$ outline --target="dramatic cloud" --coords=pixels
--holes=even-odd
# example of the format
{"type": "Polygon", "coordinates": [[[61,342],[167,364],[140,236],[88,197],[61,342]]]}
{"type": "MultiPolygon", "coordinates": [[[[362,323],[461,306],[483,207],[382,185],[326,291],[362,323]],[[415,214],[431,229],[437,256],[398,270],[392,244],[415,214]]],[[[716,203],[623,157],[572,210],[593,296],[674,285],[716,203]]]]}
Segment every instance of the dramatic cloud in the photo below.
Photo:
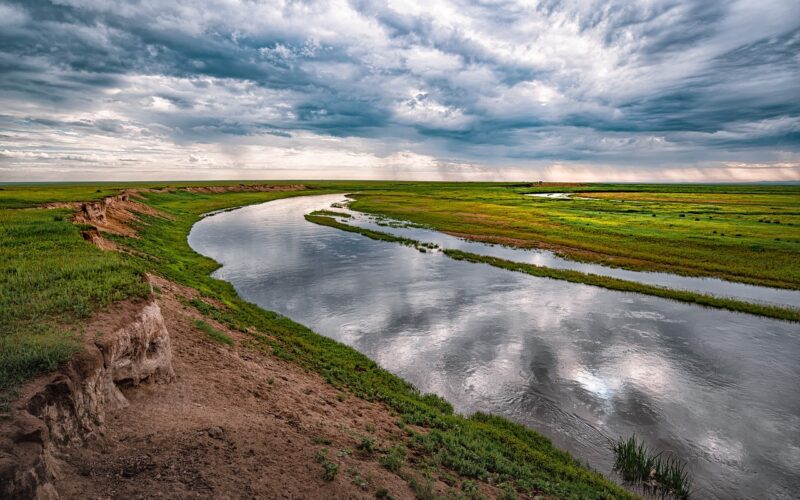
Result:
{"type": "Polygon", "coordinates": [[[435,0],[419,2],[208,0],[0,0],[0,180],[103,178],[375,178],[619,180],[800,180],[800,3],[790,0],[485,1],[435,0]]]}

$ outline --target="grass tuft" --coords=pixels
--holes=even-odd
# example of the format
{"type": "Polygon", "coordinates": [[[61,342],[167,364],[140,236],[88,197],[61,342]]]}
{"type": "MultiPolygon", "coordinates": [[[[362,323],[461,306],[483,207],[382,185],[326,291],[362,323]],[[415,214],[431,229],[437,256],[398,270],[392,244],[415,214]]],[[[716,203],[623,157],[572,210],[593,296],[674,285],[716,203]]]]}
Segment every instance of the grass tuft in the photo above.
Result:
{"type": "Polygon", "coordinates": [[[230,346],[234,345],[234,341],[228,336],[222,332],[216,329],[204,321],[202,320],[196,320],[194,324],[196,328],[202,331],[211,339],[217,342],[230,346]]]}
{"type": "Polygon", "coordinates": [[[654,453],[633,435],[627,439],[620,438],[612,447],[615,457],[614,470],[618,472],[626,483],[643,487],[646,492],[663,497],[669,496],[683,500],[690,498],[692,481],[686,469],[686,464],[676,457],[664,456],[663,452],[654,453]]]}
{"type": "Polygon", "coordinates": [[[399,471],[404,464],[406,452],[400,445],[390,448],[384,456],[380,458],[379,463],[385,468],[390,471],[395,472],[399,471]]]}
{"type": "Polygon", "coordinates": [[[318,462],[322,465],[323,469],[323,479],[327,481],[333,481],[338,473],[339,468],[339,464],[331,461],[327,458],[328,448],[318,451],[315,457],[318,462]]]}

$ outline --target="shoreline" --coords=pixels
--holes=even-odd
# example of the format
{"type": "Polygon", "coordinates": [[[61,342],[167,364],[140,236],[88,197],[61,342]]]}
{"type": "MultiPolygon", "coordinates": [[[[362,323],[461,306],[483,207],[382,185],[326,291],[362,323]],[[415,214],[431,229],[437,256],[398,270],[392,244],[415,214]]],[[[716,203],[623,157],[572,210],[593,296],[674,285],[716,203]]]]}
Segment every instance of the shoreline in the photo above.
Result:
{"type": "MultiPolygon", "coordinates": [[[[644,294],[677,301],[722,309],[792,322],[800,322],[800,310],[754,303],[688,291],[665,288],[615,278],[569,270],[559,269],[518,262],[451,249],[441,249],[443,254],[453,259],[486,264],[512,271],[525,273],[533,276],[560,280],[600,287],[616,291],[644,294]]],[[[398,243],[420,249],[431,248],[429,245],[412,239],[395,236],[388,233],[353,226],[339,222],[327,215],[317,215],[313,213],[305,216],[309,222],[363,235],[373,239],[398,243]]]]}
{"type": "MultiPolygon", "coordinates": [[[[112,244],[102,251],[120,255],[135,268],[157,275],[156,294],[163,295],[173,289],[185,290],[171,297],[181,305],[164,308],[183,315],[190,311],[195,323],[172,328],[194,336],[231,339],[240,357],[254,363],[258,354],[320,378],[322,386],[338,392],[341,403],[348,400],[381,405],[395,437],[389,440],[370,438],[369,422],[361,421],[366,432],[348,433],[338,452],[330,449],[336,441],[302,432],[306,439],[292,446],[305,454],[297,480],[312,474],[308,492],[323,491],[331,481],[342,494],[364,498],[390,494],[403,498],[457,491],[475,491],[497,498],[507,494],[530,496],[542,494],[560,497],[610,495],[622,498],[635,497],[606,478],[587,469],[540,434],[499,417],[477,414],[467,417],[456,415],[447,401],[430,394],[422,394],[406,382],[384,370],[353,349],[315,333],[298,323],[242,300],[230,284],[209,277],[219,264],[195,253],[186,242],[192,226],[207,212],[240,207],[295,195],[330,194],[330,190],[293,192],[201,194],[186,192],[144,192],[146,211],[127,214],[103,203],[101,239],[112,244]],[[102,229],[113,228],[119,216],[125,219],[132,231],[126,235],[102,229]],[[348,457],[358,458],[366,469],[360,470],[348,457]]],[[[119,450],[115,459],[103,464],[89,447],[85,455],[72,455],[58,448],[59,459],[70,461],[76,492],[103,485],[102,471],[119,466],[109,478],[126,470],[122,484],[129,491],[166,487],[186,492],[198,487],[224,492],[240,480],[236,475],[200,467],[188,452],[180,456],[158,454],[184,445],[199,450],[210,446],[214,449],[237,449],[245,444],[223,424],[210,426],[185,420],[198,413],[176,414],[167,394],[177,386],[145,383],[124,390],[131,405],[127,410],[112,410],[113,420],[106,425],[106,436],[97,443],[119,450]],[[127,422],[123,412],[142,411],[152,399],[168,399],[158,412],[169,416],[164,426],[188,425],[179,442],[172,444],[114,426],[114,422],[127,422]],[[160,474],[155,483],[138,483],[139,472],[130,472],[124,463],[138,459],[128,451],[136,449],[149,457],[140,470],[147,471],[176,460],[217,479],[187,483],[171,475],[160,474]],[[223,442],[214,444],[218,432],[211,428],[222,427],[223,442]],[[94,464],[86,479],[80,479],[87,464],[94,464]]],[[[294,413],[287,421],[292,428],[303,430],[307,416],[293,409],[294,396],[282,410],[294,413]]],[[[281,484],[261,485],[260,492],[282,492],[281,484]]],[[[211,381],[222,374],[212,370],[202,373],[202,379],[211,381]]],[[[239,463],[247,457],[246,449],[230,455],[239,463]]],[[[177,364],[175,373],[179,384],[187,372],[177,364]]],[[[207,389],[224,391],[218,383],[211,383],[207,389]]],[[[240,404],[231,399],[221,410],[240,404]]],[[[227,411],[215,415],[227,419],[227,411]]],[[[73,227],[76,238],[81,227],[73,227]]],[[[352,402],[341,406],[353,409],[352,402]]],[[[100,237],[88,241],[97,244],[100,237]]]]}

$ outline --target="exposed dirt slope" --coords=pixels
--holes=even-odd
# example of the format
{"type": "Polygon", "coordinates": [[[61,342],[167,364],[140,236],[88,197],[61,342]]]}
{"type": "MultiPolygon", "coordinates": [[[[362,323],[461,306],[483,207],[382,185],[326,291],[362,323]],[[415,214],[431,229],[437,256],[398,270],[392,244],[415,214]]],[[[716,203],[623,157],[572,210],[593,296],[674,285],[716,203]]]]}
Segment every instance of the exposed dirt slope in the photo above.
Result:
{"type": "MultiPolygon", "coordinates": [[[[143,385],[122,390],[131,406],[108,412],[104,438],[88,447],[65,448],[62,458],[64,462],[56,487],[63,498],[135,498],[139,495],[175,498],[372,498],[383,487],[395,498],[414,498],[406,480],[378,463],[379,452],[365,453],[357,449],[364,435],[374,441],[376,448],[386,448],[407,439],[390,411],[381,404],[367,402],[336,390],[320,377],[289,362],[246,347],[247,335],[232,331],[206,318],[202,319],[235,340],[233,348],[215,341],[194,326],[200,315],[193,307],[184,307],[178,297],[194,298],[194,291],[154,277],[153,282],[162,291],[157,300],[170,333],[176,381],[168,385],[143,385]],[[332,481],[325,480],[320,454],[339,467],[332,481]]],[[[484,493],[494,497],[495,489],[483,484],[484,493]]],[[[403,468],[398,474],[416,474],[403,468]]],[[[442,491],[447,487],[439,482],[435,487],[442,491]]]]}
{"type": "Polygon", "coordinates": [[[282,191],[294,191],[307,189],[304,184],[279,184],[275,185],[257,184],[239,184],[237,185],[211,186],[186,187],[185,191],[199,193],[215,193],[238,192],[259,192],[282,191]]]}
{"type": "Polygon", "coordinates": [[[10,418],[0,420],[0,498],[58,498],[54,484],[58,479],[61,464],[57,457],[62,449],[90,445],[101,441],[105,432],[106,417],[109,412],[127,407],[129,403],[120,390],[120,386],[137,386],[142,383],[169,383],[174,377],[170,339],[162,314],[155,300],[121,302],[111,310],[97,315],[84,332],[84,349],[56,372],[40,377],[26,385],[13,406],[10,418]]]}

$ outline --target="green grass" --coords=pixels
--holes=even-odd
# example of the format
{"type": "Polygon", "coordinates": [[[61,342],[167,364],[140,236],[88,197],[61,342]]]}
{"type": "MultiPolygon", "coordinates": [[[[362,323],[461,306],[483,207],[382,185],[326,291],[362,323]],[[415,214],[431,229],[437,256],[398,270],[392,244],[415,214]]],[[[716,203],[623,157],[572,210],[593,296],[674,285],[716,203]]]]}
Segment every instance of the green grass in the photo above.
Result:
{"type": "Polygon", "coordinates": [[[614,470],[618,472],[626,483],[642,487],[647,493],[657,496],[669,496],[683,500],[690,498],[692,481],[686,469],[686,464],[676,457],[666,456],[661,452],[655,453],[650,450],[634,436],[627,439],[620,438],[612,447],[615,457],[614,470]]]}
{"type": "Polygon", "coordinates": [[[638,270],[662,271],[693,276],[713,276],[734,281],[800,290],[800,267],[796,263],[800,254],[800,186],[694,185],[492,185],[441,185],[429,183],[394,186],[390,189],[373,189],[354,194],[353,209],[373,214],[387,216],[478,240],[528,247],[544,247],[573,259],[638,270]],[[564,191],[601,199],[552,200],[525,196],[530,193],[564,191]]]}
{"type": "Polygon", "coordinates": [[[322,465],[323,469],[323,479],[327,481],[331,481],[335,479],[339,469],[339,464],[335,462],[330,461],[327,456],[328,452],[327,448],[319,451],[315,456],[315,459],[322,465]]]}
{"type": "Polygon", "coordinates": [[[324,211],[314,211],[304,216],[306,220],[313,223],[363,235],[375,240],[391,242],[412,247],[424,252],[427,250],[439,248],[436,244],[426,242],[422,242],[415,240],[390,234],[341,223],[329,216],[324,215],[324,211]]]}
{"type": "MultiPolygon", "coordinates": [[[[382,369],[357,351],[316,333],[278,314],[263,310],[239,298],[230,284],[209,277],[219,264],[192,251],[185,238],[203,212],[308,193],[235,193],[212,195],[178,193],[149,193],[147,203],[170,215],[170,219],[146,217],[139,229],[140,239],[116,238],[117,243],[136,251],[129,259],[169,279],[194,288],[225,306],[212,310],[214,320],[247,331],[255,347],[298,364],[321,375],[333,386],[367,400],[383,402],[405,423],[428,429],[428,439],[421,435],[417,459],[456,471],[465,476],[515,484],[520,492],[544,492],[558,497],[573,498],[626,498],[628,494],[598,474],[587,470],[569,455],[557,449],[544,436],[497,417],[475,416],[467,418],[456,415],[447,402],[433,395],[422,394],[410,384],[382,369]]],[[[315,193],[323,194],[332,190],[319,188],[315,193]]]]}
{"type": "Polygon", "coordinates": [[[113,302],[132,297],[146,297],[151,290],[143,278],[144,268],[115,252],[104,252],[84,241],[77,227],[68,221],[69,213],[65,210],[20,209],[16,210],[0,210],[0,341],[0,402],[12,398],[19,383],[38,374],[52,370],[65,361],[80,347],[79,330],[75,325],[96,311],[110,306],[113,302]]]}
{"type": "Polygon", "coordinates": [[[202,320],[196,320],[194,324],[196,328],[202,331],[211,339],[219,343],[231,346],[234,345],[234,341],[229,336],[218,330],[202,320]]]}
{"type": "MultiPolygon", "coordinates": [[[[513,238],[529,245],[550,244],[568,256],[626,267],[718,276],[746,282],[800,288],[800,271],[795,264],[798,253],[798,188],[737,186],[571,186],[557,190],[614,193],[634,198],[581,201],[534,200],[521,194],[542,188],[525,185],[432,183],[312,182],[304,192],[199,194],[183,191],[146,193],[147,203],[169,215],[169,219],[143,216],[138,238],[114,238],[115,242],[133,253],[103,252],[84,242],[66,210],[41,210],[26,208],[47,202],[96,199],[132,184],[0,186],[0,322],[5,328],[0,334],[0,382],[6,391],[26,378],[50,369],[67,359],[79,347],[80,321],[117,300],[146,296],[150,291],[141,276],[149,271],[199,291],[203,298],[187,302],[206,317],[251,336],[247,343],[315,372],[344,393],[385,404],[405,426],[409,439],[405,467],[454,471],[462,476],[507,485],[518,493],[539,493],[562,498],[624,498],[632,495],[582,465],[538,433],[499,417],[477,414],[466,418],[455,414],[446,400],[423,393],[352,349],[320,335],[284,317],[241,300],[229,284],[209,277],[219,264],[192,251],[185,238],[202,213],[292,196],[358,191],[354,208],[478,238],[513,238]]],[[[373,231],[372,237],[419,247],[418,243],[373,231]]],[[[674,468],[665,462],[662,466],[664,481],[675,481],[674,468]]],[[[554,271],[534,267],[514,270],[540,275],[554,271]]],[[[190,183],[150,183],[146,187],[179,187],[190,183]]],[[[621,290],[629,284],[591,283],[621,290]]],[[[505,261],[486,262],[501,267],[519,265],[505,261]]],[[[449,253],[449,257],[470,259],[474,256],[449,253]]],[[[585,283],[586,275],[574,278],[585,283]]]]}
{"type": "Polygon", "coordinates": [[[309,215],[321,216],[325,216],[345,218],[351,218],[352,216],[351,214],[342,212],[338,212],[329,210],[317,210],[310,213],[309,215]]]}
{"type": "Polygon", "coordinates": [[[400,446],[394,446],[386,452],[386,454],[379,459],[379,463],[388,470],[394,472],[398,472],[405,463],[406,455],[405,450],[400,446]]]}
{"type": "MultiPolygon", "coordinates": [[[[523,263],[451,249],[444,249],[442,253],[453,259],[476,263],[488,264],[499,268],[528,274],[532,276],[550,278],[591,285],[619,291],[645,294],[678,301],[790,321],[800,322],[800,310],[754,303],[692,292],[659,287],[621,279],[569,270],[550,268],[527,263],[523,263]]],[[[431,246],[411,239],[346,224],[337,221],[329,217],[312,213],[305,216],[307,221],[349,232],[361,234],[375,240],[394,242],[413,247],[423,251],[431,246]]]]}

